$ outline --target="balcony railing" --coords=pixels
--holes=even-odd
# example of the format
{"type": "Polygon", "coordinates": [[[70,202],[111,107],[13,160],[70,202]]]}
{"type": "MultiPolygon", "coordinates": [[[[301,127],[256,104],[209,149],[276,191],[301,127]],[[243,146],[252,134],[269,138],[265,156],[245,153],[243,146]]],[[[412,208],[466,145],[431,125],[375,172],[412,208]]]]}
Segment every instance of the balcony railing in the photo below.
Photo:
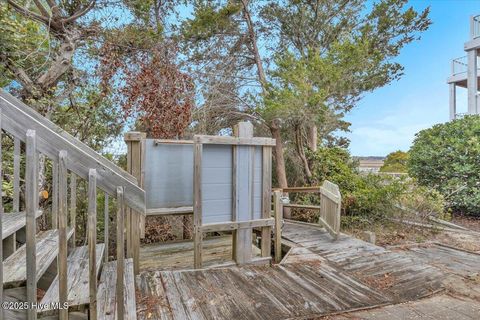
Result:
{"type": "Polygon", "coordinates": [[[462,73],[466,73],[468,70],[468,61],[467,56],[463,56],[452,60],[452,64],[451,69],[452,67],[451,73],[452,71],[452,76],[455,75],[462,73]]]}
{"type": "MultiPolygon", "coordinates": [[[[468,56],[463,56],[452,60],[451,69],[451,75],[453,76],[464,73],[467,73],[468,69],[468,56]]],[[[477,69],[480,70],[480,57],[477,56],[477,69]]]]}
{"type": "Polygon", "coordinates": [[[476,15],[471,18],[471,35],[472,39],[474,39],[478,37],[480,37],[480,15],[476,15]]]}

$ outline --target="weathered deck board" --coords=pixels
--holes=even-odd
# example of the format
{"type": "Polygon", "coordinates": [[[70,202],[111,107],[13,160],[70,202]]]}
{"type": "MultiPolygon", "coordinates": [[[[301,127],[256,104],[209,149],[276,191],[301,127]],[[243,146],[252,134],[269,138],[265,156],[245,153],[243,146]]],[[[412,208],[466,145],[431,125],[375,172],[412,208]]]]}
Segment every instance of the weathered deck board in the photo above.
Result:
{"type": "MultiPolygon", "coordinates": [[[[193,241],[183,241],[161,244],[155,244],[143,245],[140,249],[140,271],[157,270],[168,270],[193,269],[193,241]]],[[[217,237],[204,239],[203,244],[203,263],[204,267],[208,267],[233,262],[232,257],[232,239],[231,235],[227,235],[217,237]]],[[[260,256],[260,249],[252,245],[252,250],[255,256],[260,256]]]]}
{"type": "Polygon", "coordinates": [[[441,245],[432,244],[430,245],[423,245],[408,248],[408,251],[421,260],[437,267],[442,270],[462,276],[468,276],[474,273],[478,273],[480,270],[480,254],[472,253],[441,245]]]}
{"type": "Polygon", "coordinates": [[[269,267],[254,266],[190,271],[162,271],[141,273],[138,288],[143,298],[139,298],[139,319],[281,319],[325,314],[375,305],[384,305],[387,301],[382,295],[344,273],[340,272],[329,266],[317,262],[304,264],[292,264],[269,267]]]}
{"type": "Polygon", "coordinates": [[[382,320],[386,319],[393,320],[418,319],[431,320],[475,320],[479,319],[480,311],[480,304],[476,301],[468,299],[461,299],[446,295],[440,295],[418,301],[402,304],[387,306],[371,310],[361,311],[330,317],[327,319],[344,320],[350,320],[354,319],[361,320],[365,319],[374,320],[382,320]]]}
{"type": "MultiPolygon", "coordinates": [[[[116,267],[117,261],[111,261],[104,265],[99,284],[97,294],[97,314],[99,320],[116,320],[116,267]]],[[[132,259],[125,259],[124,280],[124,301],[125,309],[124,319],[133,320],[137,319],[136,312],[136,302],[134,278],[133,263],[132,259]]]]}
{"type": "MultiPolygon", "coordinates": [[[[68,297],[69,307],[74,309],[80,306],[87,305],[89,302],[89,283],[88,246],[83,246],[74,248],[67,259],[68,269],[67,273],[68,283],[68,297]]],[[[59,301],[58,296],[59,289],[58,286],[58,275],[53,281],[41,302],[43,305],[51,305],[51,303],[59,301]]],[[[96,244],[97,277],[99,273],[105,248],[104,244],[96,244]]],[[[42,311],[46,312],[51,311],[46,308],[42,311]]]]}
{"type": "Polygon", "coordinates": [[[346,235],[341,235],[337,241],[333,241],[329,234],[320,228],[288,223],[284,226],[284,237],[299,244],[312,252],[317,254],[371,287],[377,289],[390,297],[392,302],[408,301],[425,297],[442,289],[442,282],[444,275],[439,269],[429,264],[425,259],[420,261],[413,256],[403,252],[393,252],[380,247],[346,235]]]}
{"type": "MultiPolygon", "coordinates": [[[[36,252],[37,280],[42,276],[50,265],[55,259],[58,253],[58,230],[53,230],[43,231],[37,234],[36,239],[36,252]]],[[[4,287],[8,288],[22,286],[26,284],[26,246],[24,245],[4,261],[4,287]]],[[[67,234],[68,239],[72,235],[73,231],[71,228],[67,234]]]]}
{"type": "MultiPolygon", "coordinates": [[[[4,239],[11,235],[25,226],[26,222],[26,218],[25,212],[17,212],[13,213],[4,213],[2,216],[2,239],[4,239]]],[[[38,209],[36,217],[38,217],[37,218],[42,215],[42,211],[38,209]]]]}

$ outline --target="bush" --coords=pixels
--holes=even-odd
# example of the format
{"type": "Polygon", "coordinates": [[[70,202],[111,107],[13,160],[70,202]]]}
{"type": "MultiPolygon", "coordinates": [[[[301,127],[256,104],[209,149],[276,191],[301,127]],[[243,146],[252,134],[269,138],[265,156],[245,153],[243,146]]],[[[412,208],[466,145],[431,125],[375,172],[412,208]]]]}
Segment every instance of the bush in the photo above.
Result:
{"type": "Polygon", "coordinates": [[[453,211],[476,215],[480,215],[480,116],[466,116],[465,118],[456,120],[443,124],[436,125],[429,129],[423,130],[417,134],[410,152],[410,158],[408,164],[410,175],[416,178],[421,185],[436,189],[447,199],[448,205],[453,211]]]}
{"type": "Polygon", "coordinates": [[[398,151],[388,154],[385,160],[383,165],[380,169],[380,172],[401,173],[406,173],[408,169],[407,168],[407,164],[409,156],[408,153],[398,150],[398,151]]]}
{"type": "MultiPolygon", "coordinates": [[[[366,175],[358,173],[357,164],[351,157],[346,149],[338,148],[320,148],[317,152],[308,154],[309,160],[312,165],[312,185],[321,185],[325,179],[338,184],[342,195],[342,223],[353,223],[357,225],[369,225],[386,218],[408,213],[398,209],[399,205],[408,208],[425,215],[435,212],[443,218],[443,197],[437,192],[426,187],[421,187],[417,185],[416,181],[405,176],[399,177],[372,174],[366,175]]],[[[294,203],[311,204],[318,204],[318,197],[307,194],[292,194],[294,203]]],[[[302,220],[311,222],[316,221],[318,212],[309,212],[304,210],[299,212],[294,216],[302,220]]]]}

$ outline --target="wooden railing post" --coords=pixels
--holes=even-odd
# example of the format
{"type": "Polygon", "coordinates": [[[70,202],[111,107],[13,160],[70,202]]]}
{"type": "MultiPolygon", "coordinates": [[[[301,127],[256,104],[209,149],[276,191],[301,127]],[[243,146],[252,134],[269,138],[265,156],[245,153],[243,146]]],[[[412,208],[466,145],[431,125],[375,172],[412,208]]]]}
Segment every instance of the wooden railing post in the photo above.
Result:
{"type": "Polygon", "coordinates": [[[59,195],[59,188],[58,183],[59,185],[58,168],[58,161],[53,159],[52,164],[52,206],[51,210],[52,210],[51,214],[52,224],[52,229],[57,229],[58,227],[58,217],[59,195]]]}
{"type": "Polygon", "coordinates": [[[70,243],[72,248],[74,248],[76,244],[76,211],[77,207],[76,200],[77,193],[76,195],[77,185],[77,177],[75,173],[71,172],[70,177],[70,226],[73,230],[72,238],[70,243]]]}
{"type": "MultiPolygon", "coordinates": [[[[3,177],[2,158],[3,160],[2,154],[3,156],[2,149],[2,114],[0,109],[0,196],[2,193],[3,177]]],[[[0,306],[2,306],[3,300],[3,263],[0,263],[0,306]]],[[[4,212],[3,205],[3,201],[0,201],[0,239],[3,239],[3,210],[4,212]]],[[[0,320],[4,320],[4,308],[0,307],[0,320]]],[[[0,245],[0,262],[3,261],[3,245],[0,245]]]]}
{"type": "Polygon", "coordinates": [[[282,195],[281,191],[276,190],[278,191],[274,191],[273,199],[274,205],[275,230],[275,245],[274,250],[275,258],[275,262],[278,263],[280,262],[282,257],[281,242],[282,222],[283,212],[283,208],[281,200],[281,195],[282,195]]]}
{"type": "Polygon", "coordinates": [[[124,217],[125,213],[124,194],[124,187],[119,186],[117,189],[117,242],[116,246],[117,260],[116,291],[116,310],[117,320],[124,320],[124,267],[125,263],[124,254],[124,217]]]}
{"type": "MultiPolygon", "coordinates": [[[[139,186],[143,187],[143,171],[144,149],[146,134],[141,132],[129,132],[125,134],[124,139],[128,147],[127,158],[127,172],[136,178],[139,186]]],[[[139,262],[140,240],[144,232],[145,224],[145,216],[143,213],[135,212],[131,209],[127,209],[127,257],[133,258],[134,268],[134,273],[138,275],[139,269],[139,262]]]]}
{"type": "Polygon", "coordinates": [[[96,177],[97,174],[95,169],[89,169],[88,194],[88,241],[89,263],[89,319],[93,320],[97,319],[97,285],[96,262],[96,244],[97,210],[96,177]]]}
{"type": "Polygon", "coordinates": [[[27,297],[27,300],[30,305],[27,311],[28,319],[33,320],[37,318],[37,311],[32,305],[37,303],[37,290],[36,267],[36,213],[38,206],[38,165],[36,141],[36,135],[34,130],[28,130],[26,134],[26,172],[25,176],[26,182],[26,258],[27,297]]]}
{"type": "MultiPolygon", "coordinates": [[[[67,157],[67,151],[63,150],[59,152],[59,166],[58,170],[59,190],[59,203],[58,226],[58,239],[59,246],[58,251],[57,264],[59,284],[59,302],[62,307],[68,300],[67,271],[67,214],[68,210],[67,203],[67,169],[66,165],[67,157]]],[[[59,313],[59,319],[64,320],[68,319],[68,308],[60,308],[59,313]]]]}
{"type": "Polygon", "coordinates": [[[13,211],[15,212],[19,212],[20,210],[19,200],[20,198],[20,154],[21,150],[20,139],[19,139],[15,137],[14,140],[14,145],[13,168],[13,211]]]}
{"type": "Polygon", "coordinates": [[[104,196],[104,243],[105,247],[104,260],[106,264],[108,262],[109,252],[109,221],[110,223],[109,214],[109,195],[105,191],[104,196]]]}
{"type": "MultiPolygon", "coordinates": [[[[262,187],[263,191],[262,198],[262,218],[266,219],[271,218],[271,181],[272,159],[272,148],[267,146],[262,146],[262,157],[263,161],[262,168],[262,187]]],[[[262,237],[261,244],[261,251],[262,257],[271,257],[271,227],[262,227],[261,230],[262,237]]]]}

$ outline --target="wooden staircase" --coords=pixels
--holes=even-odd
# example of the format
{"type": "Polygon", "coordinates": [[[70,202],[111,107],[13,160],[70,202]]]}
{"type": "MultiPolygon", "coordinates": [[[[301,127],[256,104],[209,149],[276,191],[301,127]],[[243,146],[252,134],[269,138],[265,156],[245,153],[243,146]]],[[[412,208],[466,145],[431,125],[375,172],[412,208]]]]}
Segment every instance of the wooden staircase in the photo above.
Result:
{"type": "Polygon", "coordinates": [[[0,309],[0,319],[136,319],[135,306],[134,263],[132,259],[139,255],[132,243],[132,235],[139,235],[139,225],[124,223],[136,215],[145,214],[145,194],[134,177],[116,166],[10,95],[0,90],[0,155],[11,151],[13,162],[13,210],[7,213],[0,200],[0,228],[2,240],[0,255],[0,302],[9,302],[7,309],[0,309]],[[77,178],[86,180],[88,187],[88,216],[86,245],[76,247],[77,207],[77,178]],[[51,184],[53,191],[48,205],[39,208],[39,163],[51,167],[52,179],[43,183],[51,184]],[[97,223],[97,191],[105,192],[104,227],[100,229],[97,223]],[[108,200],[113,198],[117,209],[115,214],[116,230],[109,229],[112,214],[109,210],[108,200]],[[114,259],[107,253],[110,234],[115,234],[116,254],[114,259]],[[48,222],[41,232],[37,224],[38,218],[48,222]],[[99,229],[104,232],[104,243],[98,243],[97,236],[99,229]],[[25,159],[25,166],[21,166],[22,155],[25,159]],[[7,150],[2,144],[14,147],[7,150]],[[125,250],[125,239],[127,239],[127,250],[125,250]],[[47,160],[39,162],[40,157],[47,160]],[[20,198],[23,189],[24,196],[20,198]]]}

